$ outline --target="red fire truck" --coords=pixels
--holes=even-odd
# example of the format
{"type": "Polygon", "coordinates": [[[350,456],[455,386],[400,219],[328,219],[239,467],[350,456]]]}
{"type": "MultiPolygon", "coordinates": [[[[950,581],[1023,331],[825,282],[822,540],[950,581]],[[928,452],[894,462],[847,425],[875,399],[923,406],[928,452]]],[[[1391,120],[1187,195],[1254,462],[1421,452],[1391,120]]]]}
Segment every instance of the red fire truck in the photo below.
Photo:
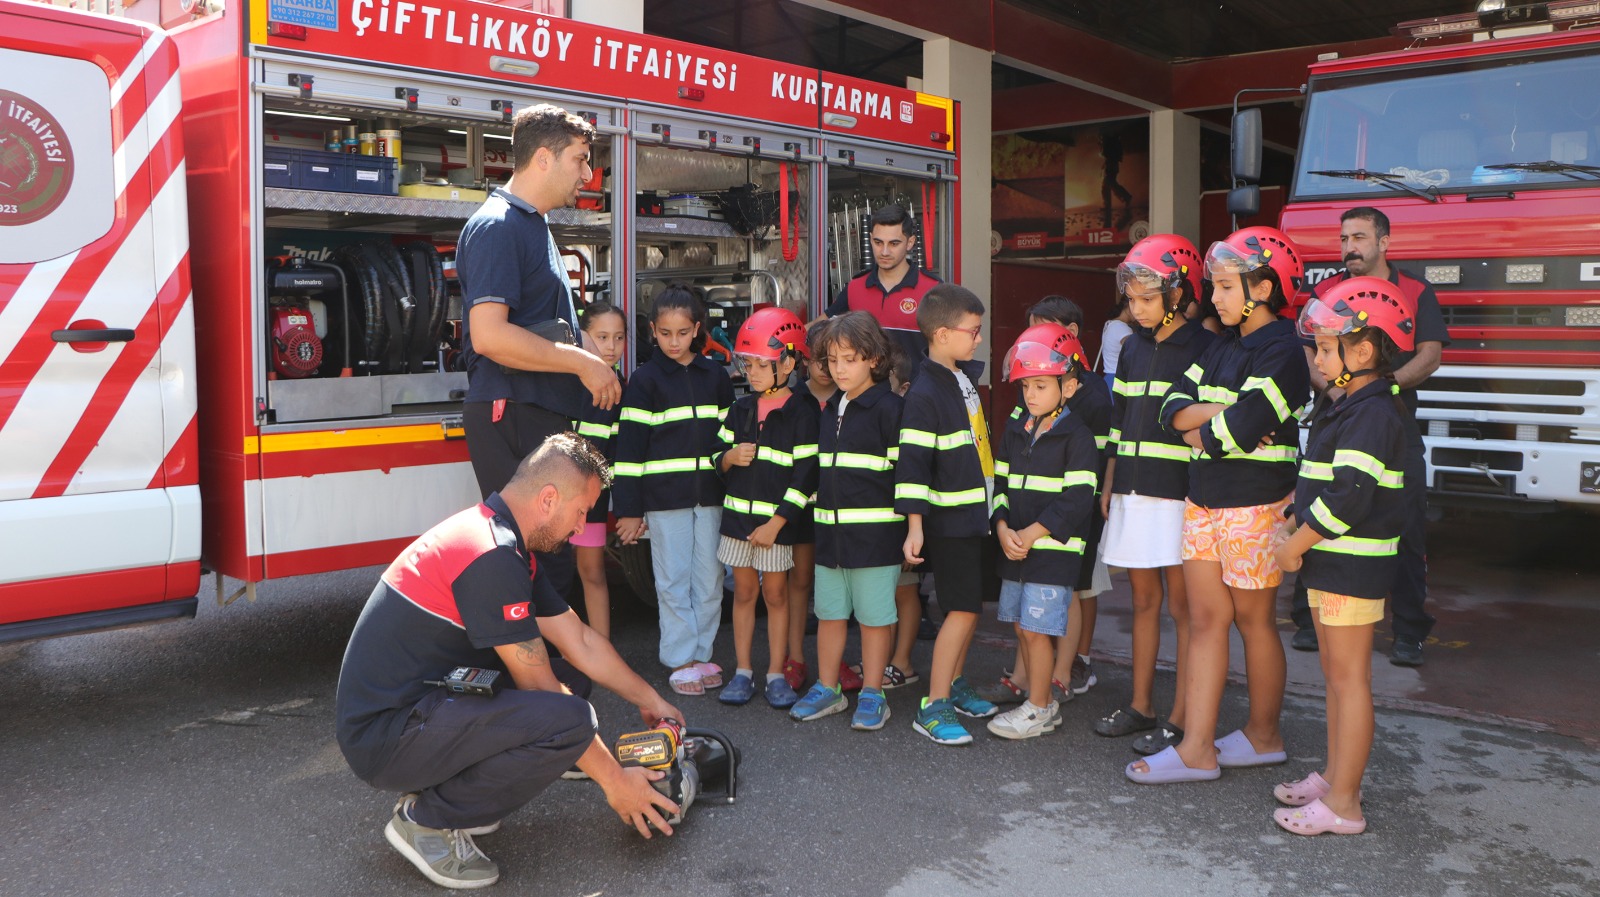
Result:
{"type": "Polygon", "coordinates": [[[270,579],[387,563],[416,534],[477,498],[460,425],[459,302],[451,272],[453,243],[464,221],[508,171],[509,123],[516,108],[553,101],[595,123],[598,177],[577,207],[551,216],[581,298],[604,295],[637,317],[669,280],[705,286],[714,324],[730,335],[752,308],[774,302],[818,312],[840,280],[869,263],[862,216],[889,200],[911,205],[925,236],[926,266],[959,278],[955,201],[957,105],[939,97],[781,63],[467,0],[250,0],[165,33],[122,21],[0,0],[0,552],[0,642],[193,615],[203,564],[225,604],[270,579]],[[222,575],[244,584],[225,594],[222,575]]]}
{"type": "Polygon", "coordinates": [[[1418,390],[1431,493],[1443,502],[1520,510],[1581,506],[1600,510],[1600,95],[1587,88],[1600,79],[1600,11],[1593,2],[1555,2],[1518,7],[1489,3],[1479,13],[1400,25],[1422,46],[1386,54],[1318,62],[1310,69],[1301,141],[1281,226],[1306,250],[1310,282],[1340,271],[1339,213],[1358,204],[1382,209],[1393,223],[1389,259],[1435,287],[1452,337],[1439,371],[1418,390]]]}

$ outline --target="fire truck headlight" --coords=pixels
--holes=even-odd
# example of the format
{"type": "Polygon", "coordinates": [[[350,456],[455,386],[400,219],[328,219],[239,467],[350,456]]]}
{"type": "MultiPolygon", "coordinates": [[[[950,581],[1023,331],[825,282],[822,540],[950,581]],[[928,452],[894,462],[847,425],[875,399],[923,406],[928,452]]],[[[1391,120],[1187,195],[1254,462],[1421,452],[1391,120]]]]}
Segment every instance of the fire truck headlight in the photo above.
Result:
{"type": "Polygon", "coordinates": [[[1565,309],[1565,324],[1570,327],[1600,327],[1600,306],[1582,306],[1580,307],[1569,307],[1565,309]]]}
{"type": "Polygon", "coordinates": [[[1505,282],[1509,284],[1532,284],[1543,283],[1545,279],[1545,266],[1541,264],[1511,264],[1506,267],[1505,282]]]}

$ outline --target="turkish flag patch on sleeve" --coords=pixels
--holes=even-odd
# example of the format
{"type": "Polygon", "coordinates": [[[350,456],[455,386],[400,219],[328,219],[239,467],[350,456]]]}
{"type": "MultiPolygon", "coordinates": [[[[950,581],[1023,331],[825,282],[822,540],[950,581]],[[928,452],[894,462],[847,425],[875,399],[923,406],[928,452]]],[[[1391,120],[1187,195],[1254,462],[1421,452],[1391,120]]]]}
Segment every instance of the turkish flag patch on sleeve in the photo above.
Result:
{"type": "Polygon", "coordinates": [[[522,603],[511,604],[503,606],[503,611],[504,619],[511,621],[515,621],[527,619],[529,615],[529,602],[520,602],[522,603]]]}

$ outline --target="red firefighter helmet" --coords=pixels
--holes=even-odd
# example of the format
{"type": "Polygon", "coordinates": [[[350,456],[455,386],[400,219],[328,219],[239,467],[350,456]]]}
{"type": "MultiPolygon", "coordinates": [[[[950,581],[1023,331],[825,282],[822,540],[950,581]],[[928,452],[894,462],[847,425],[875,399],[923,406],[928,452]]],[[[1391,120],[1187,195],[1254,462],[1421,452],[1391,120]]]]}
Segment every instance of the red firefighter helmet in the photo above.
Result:
{"type": "Polygon", "coordinates": [[[740,326],[735,342],[734,355],[775,362],[788,350],[810,358],[805,326],[794,313],[782,308],[770,307],[756,311],[740,326]]]}
{"type": "Polygon", "coordinates": [[[1302,287],[1304,270],[1299,250],[1282,231],[1272,227],[1256,226],[1237,231],[1224,240],[1212,244],[1205,257],[1206,276],[1208,280],[1218,273],[1246,273],[1268,266],[1275,274],[1286,300],[1291,300],[1302,287]]]}
{"type": "Polygon", "coordinates": [[[1412,304],[1403,291],[1385,279],[1369,276],[1344,279],[1322,296],[1311,298],[1298,317],[1297,327],[1301,336],[1312,337],[1319,334],[1343,335],[1356,333],[1368,327],[1374,327],[1387,334],[1400,350],[1409,352],[1415,348],[1415,316],[1412,304]]]}
{"type": "Polygon", "coordinates": [[[1117,270],[1117,287],[1119,294],[1125,294],[1129,282],[1137,282],[1149,289],[1172,290],[1188,279],[1195,297],[1200,295],[1202,274],[1202,259],[1194,245],[1186,238],[1173,234],[1155,234],[1147,237],[1135,244],[1117,270]]]}
{"type": "Polygon", "coordinates": [[[1025,330],[1008,351],[1002,366],[1007,381],[1015,381],[1034,376],[1063,376],[1086,367],[1082,345],[1066,326],[1053,323],[1041,323],[1025,330]]]}

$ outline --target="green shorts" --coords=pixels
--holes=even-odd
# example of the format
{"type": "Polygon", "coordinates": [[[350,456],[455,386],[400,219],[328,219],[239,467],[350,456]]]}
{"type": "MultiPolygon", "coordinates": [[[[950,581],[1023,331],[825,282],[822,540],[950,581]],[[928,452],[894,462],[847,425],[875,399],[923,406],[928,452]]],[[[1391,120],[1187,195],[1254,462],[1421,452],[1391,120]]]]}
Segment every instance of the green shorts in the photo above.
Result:
{"type": "Polygon", "coordinates": [[[853,614],[862,626],[887,626],[897,623],[895,593],[902,566],[896,565],[862,568],[833,568],[820,565],[815,566],[814,594],[815,612],[819,620],[846,620],[853,614]]]}

